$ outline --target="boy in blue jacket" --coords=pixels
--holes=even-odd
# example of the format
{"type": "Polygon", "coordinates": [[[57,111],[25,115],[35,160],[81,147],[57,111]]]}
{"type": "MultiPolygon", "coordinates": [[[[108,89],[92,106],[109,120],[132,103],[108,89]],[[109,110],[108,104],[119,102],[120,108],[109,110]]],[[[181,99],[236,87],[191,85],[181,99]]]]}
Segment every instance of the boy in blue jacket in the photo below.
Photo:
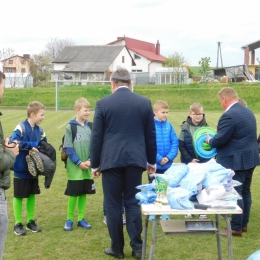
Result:
{"type": "MultiPolygon", "coordinates": [[[[157,167],[156,174],[163,174],[166,170],[170,168],[172,164],[178,153],[178,149],[179,141],[173,126],[169,123],[167,119],[169,111],[169,106],[165,101],[161,100],[157,100],[153,107],[154,116],[155,114],[154,120],[156,131],[157,154],[156,161],[156,169],[157,167]]],[[[149,184],[153,181],[154,177],[151,177],[148,175],[149,184]]],[[[168,215],[162,215],[162,219],[169,219],[168,215]]],[[[153,220],[155,215],[150,215],[149,220],[153,220]]]]}
{"type": "Polygon", "coordinates": [[[40,227],[36,225],[34,218],[35,212],[35,195],[40,193],[37,174],[37,170],[43,167],[41,159],[38,154],[38,150],[37,148],[41,140],[48,141],[43,130],[39,125],[44,118],[45,112],[45,106],[41,103],[37,101],[32,101],[27,108],[27,119],[17,125],[12,134],[10,141],[19,143],[20,150],[19,154],[16,158],[13,168],[14,172],[14,192],[13,207],[15,220],[14,233],[17,235],[25,235],[26,233],[23,227],[22,220],[22,205],[23,199],[26,199],[27,224],[26,229],[36,233],[41,231],[40,227]]]}

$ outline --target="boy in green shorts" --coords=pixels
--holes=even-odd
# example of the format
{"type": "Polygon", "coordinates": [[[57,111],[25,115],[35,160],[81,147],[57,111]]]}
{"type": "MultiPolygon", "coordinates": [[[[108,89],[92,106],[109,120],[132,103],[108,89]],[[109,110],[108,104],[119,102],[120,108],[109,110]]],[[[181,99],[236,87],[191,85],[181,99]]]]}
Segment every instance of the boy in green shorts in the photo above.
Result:
{"type": "Polygon", "coordinates": [[[72,231],[75,207],[78,201],[78,226],[87,229],[91,228],[91,225],[84,219],[84,215],[86,206],[86,194],[95,194],[95,187],[91,172],[90,153],[90,142],[91,130],[88,124],[88,120],[87,119],[90,113],[90,103],[84,98],[79,98],[75,103],[74,107],[77,115],[75,119],[71,120],[67,126],[64,141],[64,147],[68,156],[66,169],[68,178],[67,187],[64,194],[69,196],[67,212],[67,219],[64,226],[64,231],[72,231]],[[72,124],[76,125],[76,135],[74,140],[72,140],[72,124]]]}
{"type": "Polygon", "coordinates": [[[10,141],[19,143],[20,150],[19,154],[16,158],[13,168],[14,172],[14,192],[13,207],[15,220],[14,233],[17,235],[25,235],[26,231],[23,229],[22,218],[22,205],[23,199],[26,199],[27,224],[26,229],[36,233],[41,231],[40,227],[36,225],[34,218],[35,212],[35,195],[40,193],[37,174],[37,169],[42,170],[43,166],[37,147],[41,141],[48,141],[43,130],[39,125],[44,118],[45,110],[45,106],[41,103],[37,101],[32,101],[27,108],[27,119],[17,125],[12,134],[10,141]]]}

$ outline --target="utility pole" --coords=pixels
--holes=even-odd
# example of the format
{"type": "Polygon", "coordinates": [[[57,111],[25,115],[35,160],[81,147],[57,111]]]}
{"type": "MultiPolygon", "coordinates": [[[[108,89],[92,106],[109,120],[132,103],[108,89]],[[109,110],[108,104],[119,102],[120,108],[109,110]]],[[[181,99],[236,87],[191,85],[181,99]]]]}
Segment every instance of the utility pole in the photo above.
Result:
{"type": "Polygon", "coordinates": [[[216,68],[218,68],[218,65],[219,55],[221,59],[221,65],[223,69],[222,55],[221,52],[221,42],[218,42],[217,57],[217,63],[216,68]]]}

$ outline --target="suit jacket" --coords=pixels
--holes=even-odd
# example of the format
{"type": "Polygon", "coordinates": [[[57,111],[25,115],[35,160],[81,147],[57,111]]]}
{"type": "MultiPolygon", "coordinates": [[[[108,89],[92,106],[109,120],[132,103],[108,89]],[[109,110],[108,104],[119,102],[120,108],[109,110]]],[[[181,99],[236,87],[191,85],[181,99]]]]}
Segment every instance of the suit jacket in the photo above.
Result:
{"type": "Polygon", "coordinates": [[[147,161],[151,164],[156,164],[156,135],[154,121],[154,117],[150,100],[132,92],[127,87],[123,87],[117,89],[114,93],[98,101],[96,105],[92,131],[90,150],[91,164],[92,168],[96,168],[100,167],[101,171],[113,168],[136,166],[146,168],[147,161]]]}
{"type": "Polygon", "coordinates": [[[227,111],[223,113],[219,120],[217,129],[217,133],[209,142],[210,146],[217,148],[217,162],[226,168],[234,170],[245,170],[253,168],[259,164],[259,157],[257,139],[257,132],[256,119],[252,111],[248,108],[244,106],[237,102],[230,107],[227,111]]]}

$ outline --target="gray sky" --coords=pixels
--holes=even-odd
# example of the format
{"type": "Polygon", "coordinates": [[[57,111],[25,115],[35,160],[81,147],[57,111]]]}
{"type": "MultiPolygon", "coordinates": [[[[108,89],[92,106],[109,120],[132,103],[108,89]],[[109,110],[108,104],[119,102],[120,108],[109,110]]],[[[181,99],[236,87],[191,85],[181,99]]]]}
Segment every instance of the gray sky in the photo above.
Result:
{"type": "MultiPolygon", "coordinates": [[[[223,66],[241,65],[244,61],[244,52],[240,46],[260,40],[260,29],[259,0],[248,1],[222,0],[215,1],[207,0],[183,0],[178,1],[172,0],[96,0],[92,1],[80,0],[67,1],[49,0],[42,1],[28,0],[14,0],[1,2],[1,12],[0,17],[1,27],[0,48],[13,48],[18,55],[29,54],[37,54],[44,50],[45,45],[52,37],[73,39],[79,45],[103,45],[115,40],[120,36],[125,36],[149,42],[155,43],[159,40],[161,47],[161,54],[167,57],[175,52],[181,53],[189,62],[191,66],[198,66],[198,61],[203,57],[211,57],[210,65],[215,68],[217,61],[217,43],[221,41],[221,47],[223,66]]],[[[256,58],[260,58],[260,51],[256,49],[256,58]]],[[[219,56],[219,66],[222,64],[219,56]]]]}

